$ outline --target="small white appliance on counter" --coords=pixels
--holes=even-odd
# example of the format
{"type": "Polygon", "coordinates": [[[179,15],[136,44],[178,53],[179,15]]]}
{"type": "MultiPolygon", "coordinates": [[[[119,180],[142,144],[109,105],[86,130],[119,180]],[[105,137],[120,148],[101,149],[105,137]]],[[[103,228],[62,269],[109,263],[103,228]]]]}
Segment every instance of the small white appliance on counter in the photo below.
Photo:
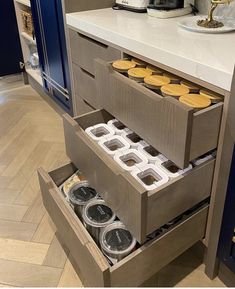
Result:
{"type": "Polygon", "coordinates": [[[148,6],[147,9],[149,15],[153,17],[160,18],[169,18],[183,16],[192,13],[194,8],[194,4],[195,0],[152,0],[148,6]]]}
{"type": "Polygon", "coordinates": [[[136,12],[145,12],[147,11],[147,7],[149,3],[149,0],[116,0],[116,7],[123,9],[124,9],[136,12]]]}

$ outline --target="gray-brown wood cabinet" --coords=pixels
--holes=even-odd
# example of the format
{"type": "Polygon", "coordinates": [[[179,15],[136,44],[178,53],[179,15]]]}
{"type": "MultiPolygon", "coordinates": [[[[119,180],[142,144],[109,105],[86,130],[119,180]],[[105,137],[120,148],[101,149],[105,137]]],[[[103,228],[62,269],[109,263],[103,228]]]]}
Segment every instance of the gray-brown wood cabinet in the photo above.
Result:
{"type": "MultiPolygon", "coordinates": [[[[70,29],[69,33],[75,98],[78,117],[72,118],[68,115],[64,115],[64,125],[66,149],[71,163],[48,173],[39,168],[39,177],[44,204],[58,231],[75,260],[84,279],[84,284],[90,286],[139,286],[187,249],[206,236],[204,243],[207,247],[211,241],[209,231],[214,231],[213,222],[208,222],[208,210],[210,209],[210,218],[215,204],[209,202],[209,197],[217,198],[214,192],[217,188],[217,180],[213,177],[220,172],[222,145],[226,122],[224,105],[227,109],[230,94],[180,72],[174,71],[187,80],[192,81],[201,87],[211,89],[222,94],[226,101],[215,104],[206,109],[195,112],[172,98],[165,98],[141,85],[114,71],[109,62],[129,55],[148,61],[140,55],[134,55],[95,38],[77,31],[70,29]],[[86,128],[101,122],[105,122],[114,118],[118,119],[182,168],[186,167],[190,161],[218,147],[218,153],[217,158],[208,161],[196,167],[189,172],[152,191],[147,191],[129,174],[124,171],[84,132],[86,128]],[[91,185],[96,188],[104,199],[139,242],[140,247],[123,260],[112,266],[108,262],[81,222],[61,194],[59,187],[76,169],[80,169],[91,185]],[[179,222],[152,240],[148,240],[148,235],[163,225],[182,214],[186,214],[179,222]]],[[[209,267],[213,267],[212,262],[209,267]]]]}

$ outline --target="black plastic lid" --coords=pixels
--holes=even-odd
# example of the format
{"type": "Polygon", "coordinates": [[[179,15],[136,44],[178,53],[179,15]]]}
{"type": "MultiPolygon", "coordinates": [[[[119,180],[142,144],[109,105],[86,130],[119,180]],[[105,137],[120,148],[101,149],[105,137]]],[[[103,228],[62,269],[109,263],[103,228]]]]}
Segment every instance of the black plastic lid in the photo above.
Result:
{"type": "Polygon", "coordinates": [[[103,204],[95,204],[91,206],[87,209],[87,215],[88,219],[92,221],[92,222],[101,223],[105,223],[109,221],[113,216],[114,215],[111,209],[107,206],[103,204]]]}
{"type": "Polygon", "coordinates": [[[70,198],[74,203],[79,204],[86,203],[90,200],[96,197],[97,195],[97,193],[95,189],[89,187],[83,186],[81,186],[73,189],[70,194],[70,198]]]}
{"type": "Polygon", "coordinates": [[[128,249],[132,244],[133,242],[133,238],[130,232],[122,228],[115,228],[112,230],[108,231],[105,235],[104,242],[108,249],[114,251],[124,251],[128,249]]]}

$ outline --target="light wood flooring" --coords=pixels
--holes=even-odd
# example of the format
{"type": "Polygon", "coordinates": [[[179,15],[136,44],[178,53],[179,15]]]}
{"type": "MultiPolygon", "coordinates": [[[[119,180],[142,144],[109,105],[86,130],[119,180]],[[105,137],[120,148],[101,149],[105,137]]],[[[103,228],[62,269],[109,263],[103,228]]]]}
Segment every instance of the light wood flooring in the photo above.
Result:
{"type": "MultiPolygon", "coordinates": [[[[65,153],[64,140],[61,117],[29,86],[24,86],[18,75],[0,79],[0,286],[19,287],[81,287],[82,285],[69,260],[69,252],[63,249],[57,239],[54,228],[43,206],[37,176],[36,169],[42,165],[47,171],[59,166],[68,161],[65,153]]],[[[161,271],[158,275],[158,285],[162,286],[193,287],[221,287],[225,285],[218,279],[211,281],[204,274],[200,258],[195,250],[190,250],[161,271]]]]}

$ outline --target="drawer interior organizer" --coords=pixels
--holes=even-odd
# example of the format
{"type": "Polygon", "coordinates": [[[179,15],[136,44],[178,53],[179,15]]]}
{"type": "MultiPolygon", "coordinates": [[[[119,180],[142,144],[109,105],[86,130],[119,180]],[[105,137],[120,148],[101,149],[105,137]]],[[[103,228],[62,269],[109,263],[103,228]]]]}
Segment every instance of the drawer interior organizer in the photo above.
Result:
{"type": "Polygon", "coordinates": [[[96,60],[95,68],[98,98],[98,108],[106,110],[130,129],[132,130],[181,168],[186,168],[192,160],[216,148],[218,143],[223,105],[222,101],[214,104],[208,107],[197,111],[181,102],[175,97],[159,95],[159,91],[154,91],[150,89],[121,73],[114,70],[111,63],[108,63],[102,60],[96,60]]]}
{"type": "Polygon", "coordinates": [[[153,178],[157,181],[160,174],[153,169],[154,164],[148,163],[149,167],[145,170],[141,167],[136,166],[136,171],[130,172],[126,170],[115,161],[112,155],[108,154],[98,143],[98,142],[85,132],[85,130],[98,124],[103,123],[107,124],[114,117],[103,110],[98,110],[74,119],[68,115],[64,115],[64,128],[66,148],[67,154],[73,163],[80,168],[91,185],[96,188],[102,197],[131,232],[138,242],[142,243],[146,240],[147,236],[166,223],[173,219],[200,202],[210,196],[214,169],[215,159],[212,158],[188,171],[173,178],[156,188],[151,190],[147,189],[144,184],[150,185],[153,178]],[[142,181],[142,183],[135,178],[135,172],[142,181]]]}
{"type": "Polygon", "coordinates": [[[115,287],[128,286],[139,286],[171,261],[204,237],[208,210],[208,206],[207,202],[203,202],[197,206],[186,212],[174,221],[167,224],[150,236],[146,242],[142,245],[138,245],[132,253],[117,263],[113,265],[108,261],[88,232],[81,221],[67,201],[59,188],[63,182],[71,176],[78,169],[72,164],[68,164],[49,173],[41,169],[38,170],[39,178],[42,194],[44,204],[51,218],[55,225],[60,236],[72,255],[84,280],[85,285],[98,287],[109,286],[115,287]]]}

